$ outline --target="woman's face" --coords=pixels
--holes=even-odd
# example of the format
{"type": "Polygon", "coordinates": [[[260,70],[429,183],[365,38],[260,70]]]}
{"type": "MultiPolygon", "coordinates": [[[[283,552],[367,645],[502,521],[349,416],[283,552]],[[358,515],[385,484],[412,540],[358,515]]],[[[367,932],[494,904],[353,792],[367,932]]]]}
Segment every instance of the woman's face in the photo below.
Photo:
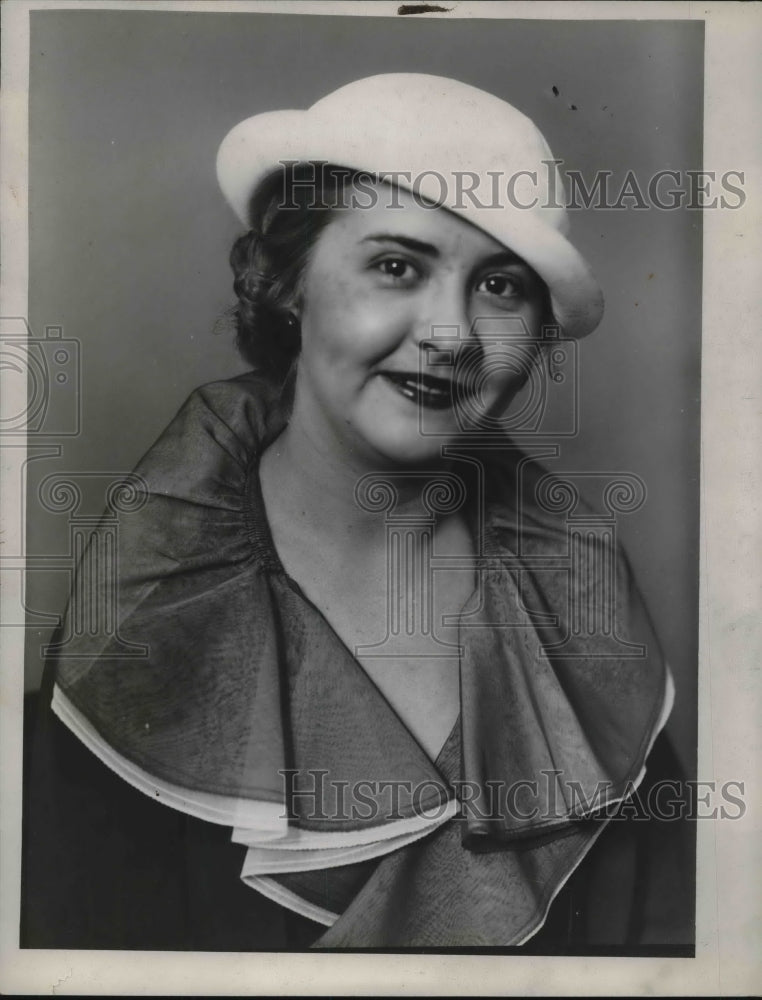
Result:
{"type": "Polygon", "coordinates": [[[537,357],[545,304],[545,288],[535,273],[496,240],[446,210],[422,206],[408,192],[396,191],[380,183],[374,207],[341,209],[318,237],[303,276],[299,311],[302,335],[294,411],[313,436],[332,441],[359,460],[384,465],[409,465],[437,460],[443,444],[504,412],[527,378],[529,367],[537,357]]]}

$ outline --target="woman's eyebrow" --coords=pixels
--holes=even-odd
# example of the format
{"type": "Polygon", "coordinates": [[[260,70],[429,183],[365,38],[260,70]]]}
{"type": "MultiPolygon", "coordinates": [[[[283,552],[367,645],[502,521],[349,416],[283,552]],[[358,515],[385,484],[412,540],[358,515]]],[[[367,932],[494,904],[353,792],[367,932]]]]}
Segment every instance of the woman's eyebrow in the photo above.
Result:
{"type": "MultiPolygon", "coordinates": [[[[387,233],[379,233],[365,236],[360,243],[371,242],[394,242],[407,249],[435,258],[442,256],[439,250],[435,245],[401,234],[387,233]]],[[[506,248],[496,252],[483,260],[479,264],[479,269],[509,264],[526,266],[523,260],[510,250],[506,248]]]]}
{"type": "Polygon", "coordinates": [[[360,242],[394,242],[412,251],[417,252],[432,257],[440,257],[440,252],[437,247],[432,244],[399,234],[383,233],[379,233],[364,237],[360,242]]]}
{"type": "Polygon", "coordinates": [[[518,265],[528,267],[523,260],[510,250],[506,248],[489,256],[480,264],[480,268],[504,265],[518,265]]]}

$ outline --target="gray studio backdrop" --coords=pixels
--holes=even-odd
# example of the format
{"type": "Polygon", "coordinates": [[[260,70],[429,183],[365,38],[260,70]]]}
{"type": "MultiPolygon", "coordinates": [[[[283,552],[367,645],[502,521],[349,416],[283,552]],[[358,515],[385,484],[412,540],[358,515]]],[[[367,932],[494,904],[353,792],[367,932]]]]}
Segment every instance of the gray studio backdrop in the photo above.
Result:
{"type": "MultiPolygon", "coordinates": [[[[65,601],[70,578],[66,562],[71,512],[50,512],[37,499],[40,483],[55,473],[115,473],[130,470],[196,385],[245,370],[219,318],[233,301],[227,255],[239,228],[217,189],[214,168],[217,146],[232,125],[257,111],[307,106],[325,93],[357,77],[389,71],[415,71],[452,76],[502,96],[536,120],[565,166],[591,179],[598,168],[622,178],[629,169],[645,182],[657,171],[701,168],[703,27],[702,23],[457,20],[134,11],[53,11],[31,14],[30,135],[30,326],[38,338],[51,326],[80,347],[80,433],[60,438],[61,454],[28,462],[28,553],[44,558],[27,576],[27,688],[38,686],[41,670],[40,649],[65,601]]],[[[619,520],[619,527],[676,678],[678,701],[670,724],[680,756],[692,768],[696,741],[701,222],[699,212],[651,210],[573,212],[571,236],[592,263],[607,296],[607,310],[601,329],[581,344],[581,433],[564,444],[557,468],[633,472],[645,481],[649,493],[642,509],[619,520]]],[[[103,478],[80,476],[86,515],[103,507],[103,478]]]]}

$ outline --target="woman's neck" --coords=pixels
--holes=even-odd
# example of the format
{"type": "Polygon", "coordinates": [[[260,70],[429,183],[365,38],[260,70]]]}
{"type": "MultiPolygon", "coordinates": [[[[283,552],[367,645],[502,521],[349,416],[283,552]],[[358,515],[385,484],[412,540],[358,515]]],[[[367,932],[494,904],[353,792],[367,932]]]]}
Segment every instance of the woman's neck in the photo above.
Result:
{"type": "MultiPolygon", "coordinates": [[[[387,478],[395,494],[395,517],[426,515],[422,500],[422,483],[420,478],[399,475],[403,470],[370,456],[349,449],[329,431],[304,417],[297,406],[286,428],[264,452],[260,466],[263,493],[270,518],[277,516],[302,531],[314,531],[326,537],[340,539],[347,543],[373,544],[375,539],[382,540],[385,532],[384,512],[373,513],[356,500],[355,490],[361,478],[371,472],[387,478]]],[[[432,466],[431,475],[438,471],[432,466]]]]}

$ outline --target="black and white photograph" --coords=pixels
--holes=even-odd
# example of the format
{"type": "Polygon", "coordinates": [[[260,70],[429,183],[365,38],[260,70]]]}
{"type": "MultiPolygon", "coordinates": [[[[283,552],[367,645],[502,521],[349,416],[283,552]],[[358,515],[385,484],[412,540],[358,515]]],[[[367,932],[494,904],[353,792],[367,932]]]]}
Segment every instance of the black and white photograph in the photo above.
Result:
{"type": "MultiPolygon", "coordinates": [[[[19,822],[3,836],[3,873],[16,864],[3,914],[4,945],[30,970],[36,956],[68,955],[54,992],[101,992],[94,971],[109,955],[133,976],[171,961],[274,962],[269,974],[317,961],[330,988],[359,989],[344,961],[465,962],[443,990],[464,995],[483,983],[467,963],[501,958],[503,990],[516,960],[564,959],[583,978],[535,980],[526,992],[640,993],[640,969],[669,969],[643,991],[747,993],[753,987],[752,868],[722,946],[738,949],[734,977],[697,972],[726,914],[713,894],[742,880],[738,861],[760,833],[751,800],[759,737],[746,728],[760,700],[746,661],[711,658],[708,621],[727,642],[754,644],[757,585],[729,587],[707,570],[721,508],[713,499],[724,456],[728,497],[742,457],[714,420],[722,358],[751,335],[743,323],[717,337],[715,241],[737,234],[732,252],[745,254],[755,162],[708,154],[711,21],[681,4],[634,4],[631,18],[604,4],[559,5],[459,4],[24,4],[2,14],[29,41],[25,107],[6,99],[6,120],[26,122],[23,206],[25,254],[13,250],[2,302],[3,685],[8,694],[3,776],[19,822]],[[591,985],[582,969],[614,957],[623,978],[591,985]]],[[[738,550],[751,568],[760,531],[750,515],[738,550]]],[[[163,992],[228,991],[209,969],[205,985],[167,985],[163,992]]],[[[754,389],[727,381],[727,409],[754,389]]],[[[256,974],[233,992],[261,991],[256,974]]],[[[753,457],[754,423],[740,445],[753,457]]]]}

